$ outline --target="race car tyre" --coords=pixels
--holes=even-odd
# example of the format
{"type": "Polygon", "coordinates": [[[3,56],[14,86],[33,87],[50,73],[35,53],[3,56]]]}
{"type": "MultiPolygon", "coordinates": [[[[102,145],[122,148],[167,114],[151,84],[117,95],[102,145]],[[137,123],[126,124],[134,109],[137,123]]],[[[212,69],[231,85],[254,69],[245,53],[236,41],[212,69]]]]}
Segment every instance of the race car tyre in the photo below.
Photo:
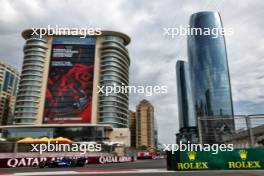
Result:
{"type": "Polygon", "coordinates": [[[71,162],[70,167],[76,167],[77,163],[77,161],[73,159],[71,162]]]}
{"type": "Polygon", "coordinates": [[[39,168],[44,168],[46,166],[46,162],[45,161],[41,161],[39,164],[39,168]]]}

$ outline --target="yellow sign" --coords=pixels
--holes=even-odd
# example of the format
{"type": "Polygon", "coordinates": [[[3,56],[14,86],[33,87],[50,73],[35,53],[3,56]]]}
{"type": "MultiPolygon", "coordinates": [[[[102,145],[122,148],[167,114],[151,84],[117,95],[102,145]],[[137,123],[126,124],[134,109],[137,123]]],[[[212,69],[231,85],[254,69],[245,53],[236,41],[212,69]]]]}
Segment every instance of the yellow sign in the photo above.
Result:
{"type": "Polygon", "coordinates": [[[196,157],[196,152],[192,151],[188,152],[187,153],[188,157],[190,161],[194,161],[196,157]]]}
{"type": "Polygon", "coordinates": [[[240,150],[239,153],[240,157],[242,160],[246,160],[247,158],[247,151],[245,150],[240,150]]]}
{"type": "Polygon", "coordinates": [[[247,151],[245,150],[239,150],[238,152],[239,156],[243,161],[232,162],[228,162],[228,168],[233,169],[241,169],[239,168],[248,169],[246,168],[251,169],[261,168],[261,166],[260,161],[244,161],[247,159],[248,155],[247,151]]]}
{"type": "MultiPolygon", "coordinates": [[[[180,170],[185,170],[200,169],[208,169],[208,162],[191,162],[193,163],[187,162],[183,162],[185,163],[177,163],[177,168],[180,170]]],[[[196,160],[196,152],[192,151],[188,152],[187,151],[187,156],[190,161],[192,161],[196,160]]]]}
{"type": "Polygon", "coordinates": [[[264,148],[237,148],[232,151],[220,151],[216,154],[214,154],[210,151],[184,151],[168,152],[167,155],[168,162],[167,163],[167,169],[176,171],[199,170],[255,170],[259,170],[264,169],[264,148]]]}

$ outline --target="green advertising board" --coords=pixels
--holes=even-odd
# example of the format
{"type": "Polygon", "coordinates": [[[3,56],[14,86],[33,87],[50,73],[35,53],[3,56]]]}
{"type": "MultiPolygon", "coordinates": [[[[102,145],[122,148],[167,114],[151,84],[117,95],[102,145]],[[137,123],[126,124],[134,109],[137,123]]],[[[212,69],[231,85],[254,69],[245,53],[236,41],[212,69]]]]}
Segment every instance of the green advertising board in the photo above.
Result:
{"type": "Polygon", "coordinates": [[[216,154],[212,154],[212,152],[206,151],[180,151],[176,151],[173,155],[171,151],[167,153],[167,169],[173,171],[178,171],[201,170],[245,170],[264,169],[264,149],[262,148],[242,149],[235,149],[232,151],[220,151],[216,154]]]}

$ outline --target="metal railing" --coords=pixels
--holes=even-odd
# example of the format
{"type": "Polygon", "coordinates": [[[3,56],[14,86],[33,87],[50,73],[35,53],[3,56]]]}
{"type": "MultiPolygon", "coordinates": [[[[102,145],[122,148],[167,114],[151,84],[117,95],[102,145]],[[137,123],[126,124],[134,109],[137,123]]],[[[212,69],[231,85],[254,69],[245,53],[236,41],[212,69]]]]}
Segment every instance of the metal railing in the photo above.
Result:
{"type": "Polygon", "coordinates": [[[197,121],[198,129],[199,143],[205,144],[206,143],[212,144],[214,143],[221,144],[219,143],[234,144],[234,148],[244,147],[248,148],[249,147],[259,147],[264,146],[264,114],[257,114],[255,115],[235,115],[234,117],[222,116],[216,116],[198,117],[197,121]]]}

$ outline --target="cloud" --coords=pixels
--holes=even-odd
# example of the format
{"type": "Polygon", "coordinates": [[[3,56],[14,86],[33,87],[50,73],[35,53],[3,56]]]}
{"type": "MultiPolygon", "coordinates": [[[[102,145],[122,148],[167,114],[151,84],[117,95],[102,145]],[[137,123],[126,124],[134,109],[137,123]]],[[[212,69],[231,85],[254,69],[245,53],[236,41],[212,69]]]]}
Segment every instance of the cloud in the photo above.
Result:
{"type": "Polygon", "coordinates": [[[25,28],[38,27],[44,27],[48,25],[59,25],[65,27],[101,27],[105,29],[117,30],[128,34],[132,40],[131,44],[128,46],[131,58],[130,77],[130,85],[167,85],[169,91],[167,95],[157,95],[149,97],[138,95],[130,95],[130,107],[134,110],[136,105],[141,99],[145,98],[151,101],[155,107],[155,115],[158,121],[159,137],[160,142],[165,143],[175,143],[175,134],[178,129],[178,122],[175,65],[177,59],[182,59],[187,60],[186,37],[178,37],[174,39],[163,36],[163,28],[170,27],[187,26],[191,14],[198,11],[205,10],[212,10],[219,11],[225,28],[233,28],[234,35],[226,37],[227,48],[230,70],[235,111],[237,113],[261,113],[260,109],[264,109],[264,99],[262,91],[264,87],[264,59],[263,20],[264,16],[263,12],[264,4],[263,0],[257,0],[253,3],[248,0],[242,0],[238,2],[234,0],[229,1],[225,0],[213,1],[203,0],[199,1],[191,0],[165,0],[161,1],[155,0],[150,2],[146,0],[138,0],[132,1],[126,0],[113,0],[109,1],[97,0],[62,0],[58,1],[50,0],[25,0],[21,1],[17,0],[12,1],[4,0],[0,0],[0,58],[5,61],[21,69],[23,56],[22,52],[24,41],[20,35],[25,28]]]}

